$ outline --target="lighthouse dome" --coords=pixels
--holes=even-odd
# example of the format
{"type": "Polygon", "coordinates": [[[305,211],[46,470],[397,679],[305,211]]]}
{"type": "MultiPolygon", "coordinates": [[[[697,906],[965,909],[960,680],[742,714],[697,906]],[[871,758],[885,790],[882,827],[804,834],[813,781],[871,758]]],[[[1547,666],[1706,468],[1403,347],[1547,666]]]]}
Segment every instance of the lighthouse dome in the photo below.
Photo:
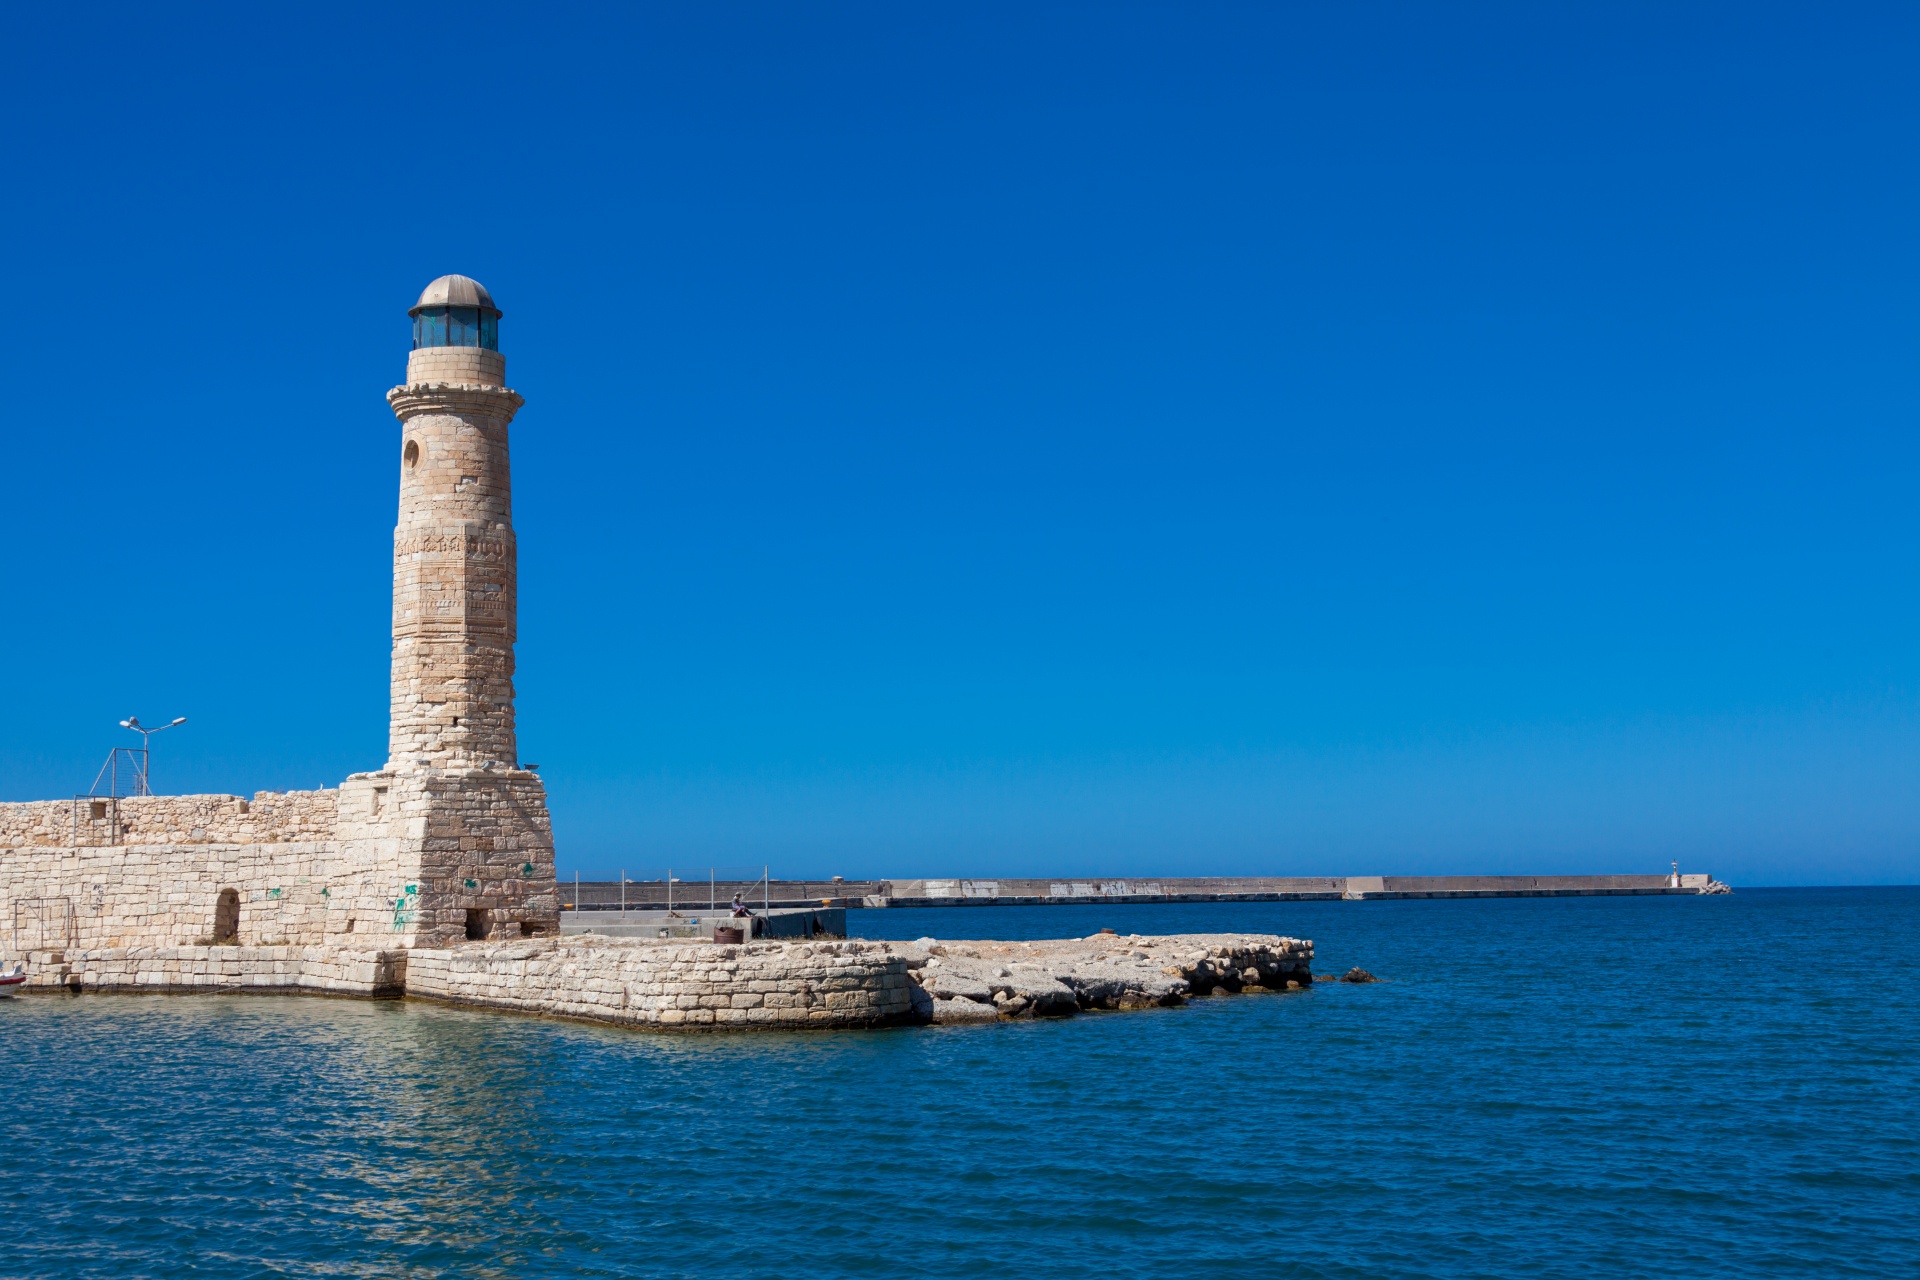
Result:
{"type": "Polygon", "coordinates": [[[424,308],[437,307],[473,307],[493,311],[496,316],[500,314],[489,292],[480,282],[464,275],[451,274],[439,277],[426,286],[409,314],[414,314],[424,308]]]}
{"type": "Polygon", "coordinates": [[[409,312],[414,321],[414,348],[450,346],[476,346],[491,350],[498,350],[498,322],[501,314],[487,289],[477,281],[464,275],[452,274],[440,277],[429,284],[409,312]]]}

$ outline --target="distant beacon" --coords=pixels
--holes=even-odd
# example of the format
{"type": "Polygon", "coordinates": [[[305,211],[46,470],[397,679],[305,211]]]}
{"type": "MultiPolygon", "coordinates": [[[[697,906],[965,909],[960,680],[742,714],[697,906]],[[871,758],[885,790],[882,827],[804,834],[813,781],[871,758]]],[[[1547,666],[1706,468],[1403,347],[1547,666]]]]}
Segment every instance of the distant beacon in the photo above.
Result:
{"type": "Polygon", "coordinates": [[[409,313],[414,319],[413,349],[436,347],[476,347],[498,351],[498,322],[502,314],[483,285],[470,277],[455,274],[440,277],[429,284],[409,313]]]}

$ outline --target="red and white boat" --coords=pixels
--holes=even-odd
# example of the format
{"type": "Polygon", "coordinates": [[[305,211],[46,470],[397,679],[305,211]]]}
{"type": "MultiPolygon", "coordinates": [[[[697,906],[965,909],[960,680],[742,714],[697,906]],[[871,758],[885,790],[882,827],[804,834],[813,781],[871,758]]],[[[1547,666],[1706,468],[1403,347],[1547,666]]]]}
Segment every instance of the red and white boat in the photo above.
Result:
{"type": "Polygon", "coordinates": [[[11,970],[0,969],[0,998],[12,997],[26,982],[26,970],[23,962],[16,962],[11,970]]]}

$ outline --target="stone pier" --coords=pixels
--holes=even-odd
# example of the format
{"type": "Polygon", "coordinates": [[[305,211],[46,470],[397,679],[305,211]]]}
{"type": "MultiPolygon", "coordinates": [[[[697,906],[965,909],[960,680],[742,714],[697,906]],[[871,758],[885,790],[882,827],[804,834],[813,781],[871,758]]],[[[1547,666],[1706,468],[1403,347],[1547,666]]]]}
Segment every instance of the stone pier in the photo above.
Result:
{"type": "Polygon", "coordinates": [[[1022,943],[923,939],[910,943],[855,940],[724,944],[566,936],[432,948],[359,949],[319,946],[124,947],[28,953],[29,992],[296,993],[421,998],[457,1005],[669,1030],[833,1029],[982,1022],[1173,1006],[1210,994],[1299,991],[1312,986],[1312,943],[1273,935],[1103,935],[1022,943]]]}

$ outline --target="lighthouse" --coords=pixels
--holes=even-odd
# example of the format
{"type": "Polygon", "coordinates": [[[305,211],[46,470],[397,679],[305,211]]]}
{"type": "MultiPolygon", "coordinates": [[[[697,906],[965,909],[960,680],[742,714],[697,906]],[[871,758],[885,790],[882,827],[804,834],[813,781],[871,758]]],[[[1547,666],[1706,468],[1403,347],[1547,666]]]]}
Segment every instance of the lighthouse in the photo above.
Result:
{"type": "Polygon", "coordinates": [[[523,398],[507,387],[500,338],[501,311],[487,289],[469,276],[447,275],[430,282],[410,311],[412,338],[405,382],[386,393],[397,423],[398,510],[394,533],[388,761],[381,771],[354,775],[342,786],[339,814],[343,870],[361,874],[379,897],[362,897],[338,919],[411,945],[442,946],[472,940],[555,933],[559,919],[551,827],[542,780],[519,764],[514,697],[517,553],[512,517],[509,431],[523,398]]]}
{"type": "Polygon", "coordinates": [[[413,339],[405,383],[386,395],[402,426],[399,454],[399,511],[394,537],[391,686],[388,769],[399,772],[426,767],[512,767],[517,764],[513,690],[517,560],[512,515],[508,430],[523,398],[505,386],[505,360],[498,346],[500,312],[486,288],[465,276],[448,274],[430,283],[412,309],[413,339]]]}

